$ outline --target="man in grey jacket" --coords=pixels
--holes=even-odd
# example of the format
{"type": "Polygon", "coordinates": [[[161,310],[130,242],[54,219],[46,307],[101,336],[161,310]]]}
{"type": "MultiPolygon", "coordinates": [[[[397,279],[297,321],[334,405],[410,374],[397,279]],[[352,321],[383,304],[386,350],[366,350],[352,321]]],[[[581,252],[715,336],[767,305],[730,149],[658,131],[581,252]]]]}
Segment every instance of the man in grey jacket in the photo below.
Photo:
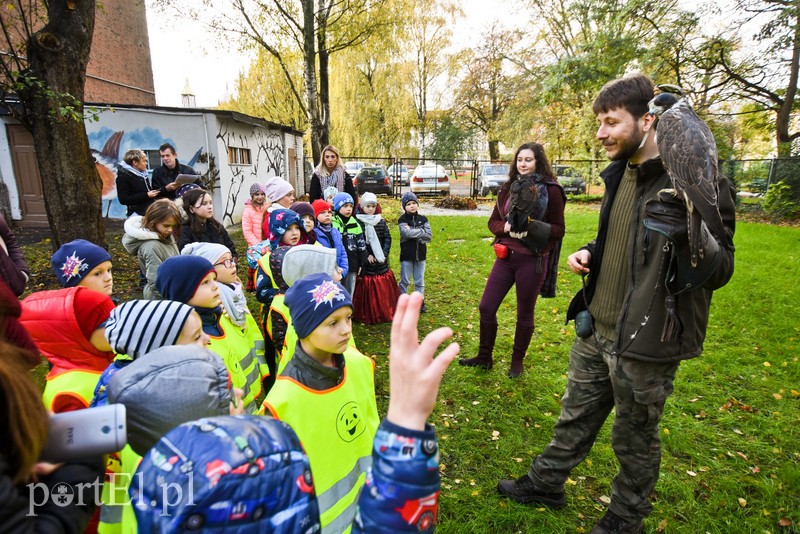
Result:
{"type": "MultiPolygon", "coordinates": [[[[600,91],[593,108],[599,122],[598,137],[612,162],[601,174],[606,186],[596,238],[568,258],[568,266],[574,273],[590,276],[585,290],[578,293],[570,305],[567,319],[590,313],[591,329],[575,340],[571,351],[567,386],[552,442],[532,462],[528,473],[515,480],[501,480],[498,485],[499,492],[521,503],[535,503],[561,509],[565,504],[564,485],[570,471],[586,457],[612,408],[616,413],[611,434],[612,445],[621,467],[613,481],[609,509],[591,533],[642,533],[642,520],[653,510],[648,498],[658,479],[661,456],[659,424],[667,397],[672,393],[674,379],[680,361],[701,355],[713,290],[723,286],[733,274],[734,197],[732,188],[725,177],[719,179],[719,208],[727,235],[717,236],[703,263],[690,273],[680,272],[684,251],[673,234],[651,230],[653,213],[668,212],[673,220],[685,220],[685,208],[679,203],[666,204],[657,196],[660,190],[671,187],[670,179],[661,162],[653,133],[655,117],[648,113],[648,103],[654,96],[654,84],[642,74],[611,81],[600,91]],[[680,288],[675,283],[687,275],[696,278],[680,288]]],[[[679,233],[686,234],[685,222],[679,233]]]]}

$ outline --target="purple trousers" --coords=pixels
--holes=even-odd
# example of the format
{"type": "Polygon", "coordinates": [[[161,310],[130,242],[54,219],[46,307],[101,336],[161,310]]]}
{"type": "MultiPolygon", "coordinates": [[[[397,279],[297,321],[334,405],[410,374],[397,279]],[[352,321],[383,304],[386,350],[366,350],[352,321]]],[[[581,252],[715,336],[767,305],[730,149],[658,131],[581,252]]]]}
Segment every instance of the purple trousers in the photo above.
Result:
{"type": "Polygon", "coordinates": [[[480,321],[492,325],[497,325],[497,312],[502,302],[512,286],[516,285],[517,307],[517,328],[522,327],[533,329],[534,323],[534,311],[537,298],[547,274],[547,256],[529,256],[512,252],[506,259],[496,259],[487,281],[479,307],[480,321]]]}

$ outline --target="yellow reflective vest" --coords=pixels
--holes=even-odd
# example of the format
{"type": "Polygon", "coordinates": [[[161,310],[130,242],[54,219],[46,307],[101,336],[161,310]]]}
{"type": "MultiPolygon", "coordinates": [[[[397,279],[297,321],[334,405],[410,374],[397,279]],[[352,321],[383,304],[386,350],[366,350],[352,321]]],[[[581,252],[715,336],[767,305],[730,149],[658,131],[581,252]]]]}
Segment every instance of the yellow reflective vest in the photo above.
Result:
{"type": "Polygon", "coordinates": [[[47,409],[52,412],[56,412],[55,405],[58,397],[64,395],[68,395],[82,402],[84,408],[88,408],[94,395],[94,390],[101,374],[102,373],[83,369],[73,369],[75,370],[66,371],[52,377],[48,376],[43,396],[43,401],[47,409]]]}
{"type": "Polygon", "coordinates": [[[288,377],[278,376],[262,407],[274,416],[288,423],[297,434],[308,455],[319,505],[322,532],[349,532],[356,513],[358,495],[364,484],[367,469],[371,466],[373,441],[379,424],[374,388],[374,362],[354,349],[347,349],[344,354],[345,364],[343,381],[333,388],[321,391],[313,390],[288,377]]]}
{"type": "Polygon", "coordinates": [[[263,337],[252,315],[248,313],[246,317],[246,324],[244,328],[239,327],[226,315],[222,315],[219,322],[219,328],[222,336],[209,336],[211,341],[208,348],[220,356],[223,360],[230,374],[232,386],[243,390],[243,404],[247,413],[256,413],[258,407],[255,401],[262,391],[262,379],[269,374],[264,354],[265,347],[263,337]]]}

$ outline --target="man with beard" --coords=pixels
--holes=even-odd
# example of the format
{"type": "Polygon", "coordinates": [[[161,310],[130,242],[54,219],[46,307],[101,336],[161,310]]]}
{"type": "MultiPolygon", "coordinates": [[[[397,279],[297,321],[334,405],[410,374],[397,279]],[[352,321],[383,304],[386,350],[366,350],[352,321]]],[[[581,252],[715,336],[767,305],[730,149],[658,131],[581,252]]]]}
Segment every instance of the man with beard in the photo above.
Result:
{"type": "MultiPolygon", "coordinates": [[[[152,176],[153,186],[162,191],[162,198],[168,198],[174,201],[176,198],[176,190],[182,186],[176,180],[179,174],[184,174],[197,175],[198,173],[192,168],[178,162],[177,155],[174,147],[168,143],[164,143],[159,148],[162,165],[154,170],[152,176]]],[[[193,183],[203,186],[199,178],[193,183]]]]}
{"type": "MultiPolygon", "coordinates": [[[[612,483],[610,507],[591,533],[642,533],[644,519],[653,509],[648,499],[658,479],[661,456],[659,424],[680,361],[701,355],[708,318],[712,292],[727,283],[733,272],[733,246],[719,243],[715,254],[707,253],[707,261],[716,260],[705,277],[689,290],[675,292],[665,276],[677,254],[689,255],[666,236],[645,226],[648,217],[662,209],[671,210],[675,221],[686,221],[682,203],[667,204],[658,197],[658,191],[672,186],[654,140],[654,116],[648,112],[648,103],[654,96],[654,84],[644,75],[635,75],[610,82],[601,89],[592,107],[600,124],[596,135],[612,162],[601,174],[606,186],[596,238],[568,258],[568,266],[576,274],[589,275],[586,287],[573,298],[567,313],[568,321],[580,314],[587,328],[580,329],[571,350],[567,385],[553,439],[532,462],[528,473],[515,480],[501,480],[497,486],[500,493],[516,501],[558,508],[565,506],[564,485],[572,469],[585,459],[611,410],[616,409],[610,440],[621,468],[612,483]]],[[[725,177],[719,179],[719,207],[728,235],[724,243],[731,243],[734,230],[734,200],[732,187],[725,177]]]]}

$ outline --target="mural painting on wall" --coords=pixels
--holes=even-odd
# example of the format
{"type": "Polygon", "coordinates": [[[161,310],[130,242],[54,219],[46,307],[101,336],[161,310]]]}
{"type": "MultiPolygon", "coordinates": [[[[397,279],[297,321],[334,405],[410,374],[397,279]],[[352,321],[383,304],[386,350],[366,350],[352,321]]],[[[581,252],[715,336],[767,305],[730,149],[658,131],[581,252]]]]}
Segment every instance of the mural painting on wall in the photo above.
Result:
{"type": "Polygon", "coordinates": [[[237,165],[228,163],[231,179],[230,186],[225,202],[224,212],[221,222],[226,225],[234,224],[233,215],[236,207],[243,204],[249,196],[249,187],[243,187],[245,183],[259,182],[263,184],[270,177],[281,176],[284,168],[284,143],[283,138],[280,134],[259,128],[255,128],[246,134],[229,130],[227,122],[222,122],[216,137],[227,147],[233,146],[251,149],[252,154],[252,165],[237,165]],[[266,163],[266,169],[261,165],[262,161],[266,163]]]}
{"type": "MultiPolygon", "coordinates": [[[[179,157],[181,153],[181,147],[176,144],[172,138],[166,137],[158,130],[153,128],[142,128],[130,132],[120,131],[115,132],[105,126],[96,132],[88,133],[89,142],[92,154],[95,159],[95,164],[103,184],[102,191],[103,215],[110,218],[121,219],[126,218],[126,207],[120,204],[117,198],[116,183],[117,169],[125,153],[130,149],[157,150],[162,143],[169,143],[176,147],[179,157]]],[[[189,162],[178,160],[193,168],[203,152],[203,147],[199,147],[189,162]]],[[[152,176],[153,169],[148,169],[148,173],[152,176]]]]}

